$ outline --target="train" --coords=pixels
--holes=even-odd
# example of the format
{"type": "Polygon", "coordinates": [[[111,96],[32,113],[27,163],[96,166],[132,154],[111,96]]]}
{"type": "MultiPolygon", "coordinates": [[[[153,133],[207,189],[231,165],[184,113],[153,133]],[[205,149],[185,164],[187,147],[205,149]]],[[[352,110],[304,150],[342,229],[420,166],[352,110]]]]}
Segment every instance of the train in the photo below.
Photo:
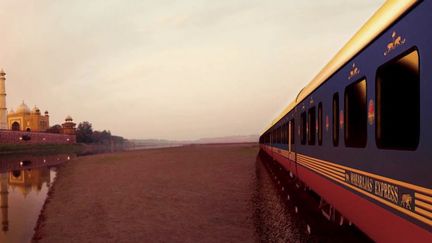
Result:
{"type": "Polygon", "coordinates": [[[349,222],[355,225],[373,240],[379,242],[432,242],[432,33],[430,29],[432,22],[432,1],[398,0],[388,0],[377,11],[297,96],[269,125],[259,137],[260,148],[320,198],[323,212],[327,218],[341,224],[349,222]]]}

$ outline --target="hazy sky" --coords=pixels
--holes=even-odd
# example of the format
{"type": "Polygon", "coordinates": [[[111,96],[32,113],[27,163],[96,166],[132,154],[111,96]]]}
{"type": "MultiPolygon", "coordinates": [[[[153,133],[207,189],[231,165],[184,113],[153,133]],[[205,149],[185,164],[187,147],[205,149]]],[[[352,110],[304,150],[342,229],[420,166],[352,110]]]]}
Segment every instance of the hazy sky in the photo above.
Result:
{"type": "Polygon", "coordinates": [[[189,139],[233,135],[258,134],[297,94],[320,70],[378,8],[384,1],[345,0],[309,1],[281,0],[179,0],[0,0],[0,65],[6,72],[7,109],[17,107],[23,99],[31,108],[37,104],[42,111],[49,110],[51,125],[62,122],[66,115],[71,115],[76,122],[89,120],[95,129],[106,129],[128,138],[148,138],[189,139]]]}

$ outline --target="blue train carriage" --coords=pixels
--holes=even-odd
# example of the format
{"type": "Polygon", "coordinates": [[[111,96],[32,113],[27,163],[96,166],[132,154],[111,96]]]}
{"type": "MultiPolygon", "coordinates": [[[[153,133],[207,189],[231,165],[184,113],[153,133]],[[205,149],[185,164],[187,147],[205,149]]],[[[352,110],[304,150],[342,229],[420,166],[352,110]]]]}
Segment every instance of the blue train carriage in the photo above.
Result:
{"type": "Polygon", "coordinates": [[[432,22],[432,1],[387,1],[316,77],[280,115],[260,137],[260,147],[318,194],[341,214],[376,241],[407,242],[432,242],[432,148],[432,129],[428,129],[432,122],[432,34],[429,27],[432,22]]]}

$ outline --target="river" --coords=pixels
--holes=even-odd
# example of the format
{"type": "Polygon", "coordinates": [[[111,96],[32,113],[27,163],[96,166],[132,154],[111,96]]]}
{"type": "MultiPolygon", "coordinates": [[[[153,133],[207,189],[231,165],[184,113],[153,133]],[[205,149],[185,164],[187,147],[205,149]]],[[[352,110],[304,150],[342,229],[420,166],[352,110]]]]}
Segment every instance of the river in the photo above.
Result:
{"type": "Polygon", "coordinates": [[[30,242],[34,232],[34,228],[50,187],[55,179],[57,166],[64,162],[69,160],[75,156],[71,154],[53,154],[49,155],[22,155],[0,156],[0,178],[1,188],[0,193],[1,201],[1,223],[0,242],[14,243],[15,242],[30,242]]]}

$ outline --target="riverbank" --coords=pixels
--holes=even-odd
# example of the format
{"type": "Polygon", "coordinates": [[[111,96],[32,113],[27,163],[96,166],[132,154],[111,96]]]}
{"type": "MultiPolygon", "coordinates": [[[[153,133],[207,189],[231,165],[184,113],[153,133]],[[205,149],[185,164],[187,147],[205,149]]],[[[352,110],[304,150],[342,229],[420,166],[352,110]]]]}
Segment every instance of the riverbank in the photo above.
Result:
{"type": "Polygon", "coordinates": [[[0,155],[21,154],[39,154],[44,153],[42,154],[51,153],[72,153],[76,154],[80,153],[85,150],[86,145],[80,144],[0,144],[0,155]]]}
{"type": "Polygon", "coordinates": [[[27,154],[34,154],[32,155],[56,153],[70,153],[80,155],[87,155],[119,151],[127,150],[129,148],[127,146],[119,145],[114,146],[101,144],[88,144],[76,143],[72,144],[0,144],[0,155],[27,154]]]}
{"type": "Polygon", "coordinates": [[[255,189],[255,162],[259,147],[254,144],[232,144],[230,145],[195,145],[180,147],[121,152],[82,157],[67,163],[59,169],[57,179],[50,191],[49,196],[39,218],[34,238],[35,242],[161,242],[249,242],[258,241],[252,216],[254,208],[252,203],[255,189]]]}

